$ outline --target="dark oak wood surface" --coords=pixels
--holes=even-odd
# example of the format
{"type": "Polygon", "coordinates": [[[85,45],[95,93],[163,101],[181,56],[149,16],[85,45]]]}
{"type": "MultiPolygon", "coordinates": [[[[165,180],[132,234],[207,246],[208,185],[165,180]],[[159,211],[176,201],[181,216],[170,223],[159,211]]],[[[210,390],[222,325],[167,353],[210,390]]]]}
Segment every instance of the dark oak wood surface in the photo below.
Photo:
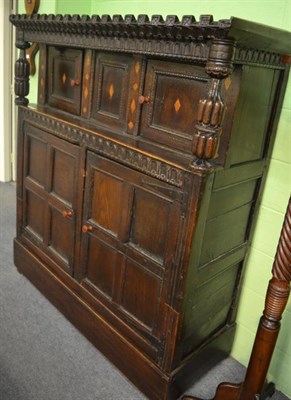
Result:
{"type": "Polygon", "coordinates": [[[288,48],[286,39],[279,43],[283,33],[274,29],[272,41],[264,27],[237,19],[214,21],[211,16],[203,16],[196,22],[194,17],[186,16],[180,21],[173,15],[164,20],[159,16],[120,17],[31,15],[10,17],[16,28],[16,46],[21,50],[16,65],[15,90],[19,107],[18,134],[17,233],[15,240],[15,264],[67,318],[151,399],[175,399],[206,369],[230,352],[235,330],[235,320],[243,267],[254,216],[268,165],[289,70],[281,57],[288,48]],[[28,105],[29,67],[26,61],[26,50],[33,39],[40,47],[38,105],[28,105]],[[247,26],[250,47],[245,47],[247,26]]]}
{"type": "MultiPolygon", "coordinates": [[[[276,343],[280,329],[280,320],[287,304],[290,293],[291,269],[291,198],[290,198],[285,217],[277,249],[272,270],[272,278],[269,283],[266,295],[265,304],[265,308],[261,317],[246,374],[245,379],[241,384],[221,383],[218,387],[215,396],[213,400],[262,400],[272,396],[274,392],[274,383],[265,385],[266,377],[276,343]]],[[[190,396],[184,396],[181,400],[201,400],[196,397],[190,396]]]]}

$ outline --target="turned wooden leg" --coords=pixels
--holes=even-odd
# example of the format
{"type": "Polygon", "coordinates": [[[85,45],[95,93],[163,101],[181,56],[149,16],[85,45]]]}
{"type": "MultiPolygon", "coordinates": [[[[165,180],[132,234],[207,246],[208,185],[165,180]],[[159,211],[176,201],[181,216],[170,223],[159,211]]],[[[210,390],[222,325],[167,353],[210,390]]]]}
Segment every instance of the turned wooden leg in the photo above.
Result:
{"type": "MultiPolygon", "coordinates": [[[[244,382],[239,385],[227,383],[221,383],[218,387],[215,396],[213,400],[261,400],[274,393],[274,386],[269,386],[263,390],[264,385],[267,373],[280,329],[280,322],[282,315],[287,303],[290,292],[291,270],[291,198],[290,198],[276,253],[272,271],[272,279],[270,280],[266,296],[264,312],[260,320],[256,336],[248,366],[244,382]]],[[[181,400],[201,400],[196,397],[188,396],[184,396],[181,400]]]]}

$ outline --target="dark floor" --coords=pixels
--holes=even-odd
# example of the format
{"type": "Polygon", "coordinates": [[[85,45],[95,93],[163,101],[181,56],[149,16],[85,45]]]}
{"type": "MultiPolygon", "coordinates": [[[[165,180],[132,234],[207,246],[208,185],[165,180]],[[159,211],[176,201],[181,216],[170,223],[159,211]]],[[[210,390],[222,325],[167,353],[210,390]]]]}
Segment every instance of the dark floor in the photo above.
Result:
{"type": "MultiPolygon", "coordinates": [[[[141,400],[146,398],[98,352],[24,277],[17,272],[13,264],[12,241],[15,234],[15,186],[11,184],[0,184],[0,400],[126,400],[141,400]]],[[[213,397],[216,386],[222,381],[238,382],[243,379],[245,368],[230,357],[211,370],[186,392],[206,399],[213,397]]],[[[271,399],[275,400],[287,400],[285,396],[277,392],[271,399]]]]}

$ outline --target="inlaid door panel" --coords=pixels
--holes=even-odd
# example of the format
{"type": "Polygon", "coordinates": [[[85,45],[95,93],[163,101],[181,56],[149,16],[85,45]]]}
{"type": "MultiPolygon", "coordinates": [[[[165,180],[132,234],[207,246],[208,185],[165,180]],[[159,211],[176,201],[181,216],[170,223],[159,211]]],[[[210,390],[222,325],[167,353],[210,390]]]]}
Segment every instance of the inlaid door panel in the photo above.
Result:
{"type": "Polygon", "coordinates": [[[150,60],[147,66],[146,81],[144,91],[144,95],[149,101],[143,104],[140,134],[150,139],[184,151],[191,152],[191,141],[193,134],[195,121],[197,118],[197,106],[203,92],[205,94],[205,86],[209,80],[203,68],[198,66],[169,63],[161,61],[150,60]]]}
{"type": "Polygon", "coordinates": [[[180,191],[168,184],[102,157],[89,151],[87,155],[87,171],[84,202],[82,248],[80,260],[80,270],[78,274],[81,284],[118,316],[126,320],[128,325],[141,334],[152,338],[155,344],[162,336],[161,326],[163,319],[160,314],[167,297],[167,292],[170,288],[171,284],[170,278],[178,243],[178,228],[181,218],[180,211],[182,200],[180,191]]]}
{"type": "Polygon", "coordinates": [[[104,124],[110,124],[110,127],[121,129],[129,133],[134,133],[137,129],[137,123],[139,111],[138,96],[141,83],[141,78],[143,69],[141,58],[129,55],[122,55],[118,54],[114,55],[105,53],[98,53],[96,59],[92,109],[92,118],[104,124]]]}
{"type": "Polygon", "coordinates": [[[29,124],[24,125],[24,168],[23,187],[24,193],[23,216],[23,235],[43,252],[58,263],[66,272],[72,273],[74,262],[76,213],[79,179],[79,148],[29,124]]]}
{"type": "Polygon", "coordinates": [[[60,47],[54,47],[50,46],[48,53],[48,73],[49,77],[48,82],[48,103],[53,106],[75,114],[80,114],[82,82],[82,74],[83,54],[82,50],[64,48],[60,47]]]}

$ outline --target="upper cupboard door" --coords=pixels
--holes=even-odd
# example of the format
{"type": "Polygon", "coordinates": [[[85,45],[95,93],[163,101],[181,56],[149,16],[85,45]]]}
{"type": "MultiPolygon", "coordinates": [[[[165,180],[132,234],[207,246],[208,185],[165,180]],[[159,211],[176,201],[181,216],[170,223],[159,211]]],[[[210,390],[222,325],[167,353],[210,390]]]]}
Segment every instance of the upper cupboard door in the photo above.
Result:
{"type": "Polygon", "coordinates": [[[48,85],[48,102],[50,105],[77,115],[80,115],[81,97],[82,75],[83,54],[82,50],[65,48],[49,47],[49,61],[48,70],[49,74],[48,85]]]}
{"type": "Polygon", "coordinates": [[[200,98],[205,92],[205,87],[209,79],[206,74],[203,67],[152,60],[148,62],[145,84],[144,95],[140,101],[144,98],[140,133],[141,135],[155,141],[182,151],[191,152],[191,142],[194,130],[194,124],[197,117],[197,106],[200,98]]]}
{"type": "Polygon", "coordinates": [[[95,72],[92,106],[92,118],[103,124],[108,125],[112,128],[116,128],[125,132],[132,134],[137,131],[139,114],[138,98],[142,76],[144,70],[141,58],[130,55],[116,54],[98,53],[96,57],[95,72]]]}

